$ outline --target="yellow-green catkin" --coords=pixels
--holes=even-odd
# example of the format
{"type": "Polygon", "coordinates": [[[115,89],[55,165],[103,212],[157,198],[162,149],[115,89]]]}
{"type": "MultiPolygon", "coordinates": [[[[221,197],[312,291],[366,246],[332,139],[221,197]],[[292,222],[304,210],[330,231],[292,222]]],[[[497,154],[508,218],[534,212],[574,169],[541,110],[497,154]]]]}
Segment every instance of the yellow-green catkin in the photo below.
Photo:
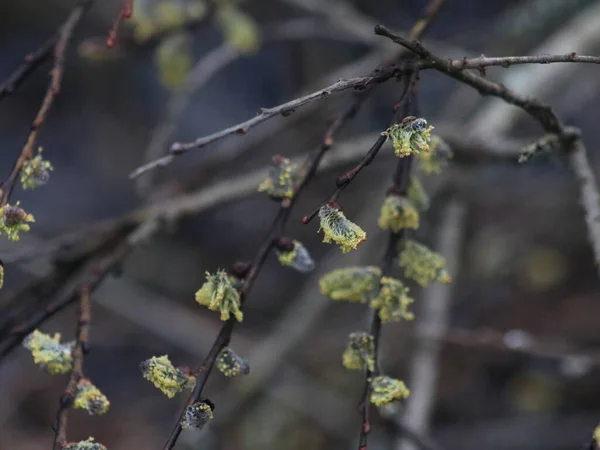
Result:
{"type": "Polygon", "coordinates": [[[215,274],[206,273],[207,280],[195,294],[195,298],[198,303],[213,311],[220,311],[222,321],[229,320],[231,313],[239,323],[243,321],[243,313],[241,310],[241,299],[238,290],[234,287],[233,283],[235,279],[222,270],[218,270],[215,274]]]}
{"type": "Polygon", "coordinates": [[[293,242],[294,246],[291,251],[283,251],[275,250],[279,261],[283,266],[288,266],[302,273],[308,273],[315,269],[315,263],[307,249],[298,241],[294,240],[293,242]]]}
{"type": "Polygon", "coordinates": [[[213,419],[213,414],[211,406],[205,402],[196,402],[186,408],[185,413],[181,421],[181,426],[183,429],[198,430],[202,429],[204,425],[205,425],[213,419]]]}
{"type": "Polygon", "coordinates": [[[184,33],[177,33],[169,36],[161,40],[155,52],[154,58],[159,74],[161,82],[166,88],[173,90],[177,89],[184,83],[194,64],[190,39],[188,35],[184,33]]]}
{"type": "Polygon", "coordinates": [[[140,363],[140,368],[144,378],[153,383],[155,387],[162,391],[167,397],[172,398],[179,392],[187,388],[192,388],[195,384],[195,377],[189,375],[185,373],[180,369],[173,366],[167,355],[157,357],[153,357],[140,363]]]}
{"type": "Polygon", "coordinates": [[[365,332],[352,332],[349,336],[348,344],[342,356],[342,360],[344,367],[350,370],[364,370],[366,367],[371,373],[375,368],[375,346],[373,336],[365,332]]]}
{"type": "Polygon", "coordinates": [[[29,223],[35,222],[33,215],[28,213],[19,206],[19,201],[14,205],[6,204],[0,208],[0,235],[5,234],[9,239],[14,241],[19,240],[19,233],[29,231],[30,227],[29,223]]]}
{"type": "Polygon", "coordinates": [[[427,121],[423,118],[406,117],[401,123],[395,124],[386,130],[387,134],[392,141],[395,153],[399,157],[403,157],[411,155],[417,155],[430,151],[430,133],[434,126],[427,126],[427,121]]]}
{"type": "Polygon", "coordinates": [[[438,136],[436,135],[431,135],[430,150],[429,152],[422,152],[417,155],[418,169],[427,174],[436,174],[440,173],[443,167],[453,155],[451,150],[447,143],[438,136]]]}
{"type": "Polygon", "coordinates": [[[20,172],[20,179],[23,189],[33,189],[44,185],[49,181],[50,173],[53,169],[53,167],[50,162],[43,159],[42,154],[43,149],[40,147],[38,150],[38,154],[33,158],[25,162],[20,172]]]}
{"type": "Polygon", "coordinates": [[[370,303],[371,308],[377,310],[380,319],[383,323],[392,322],[398,322],[402,320],[414,320],[414,314],[408,310],[409,306],[415,301],[408,295],[409,290],[401,281],[390,277],[383,277],[380,281],[380,290],[377,296],[370,303]]]}
{"type": "Polygon", "coordinates": [[[63,445],[63,450],[108,450],[105,446],[99,443],[95,442],[94,437],[89,437],[86,441],[72,442],[63,445]]]}
{"type": "Polygon", "coordinates": [[[225,4],[217,8],[216,15],[217,21],[224,35],[225,41],[234,48],[240,52],[246,54],[251,54],[255,53],[260,49],[261,39],[259,28],[254,19],[249,15],[234,5],[226,2],[225,4]]]}
{"type": "Polygon", "coordinates": [[[418,210],[423,211],[427,210],[430,205],[430,201],[429,197],[420,181],[417,177],[412,176],[410,179],[407,190],[407,196],[418,210]]]}
{"type": "Polygon", "coordinates": [[[273,162],[269,169],[268,176],[259,186],[257,191],[261,192],[265,191],[270,196],[275,199],[292,198],[294,194],[295,184],[298,178],[298,170],[296,165],[291,163],[290,159],[277,155],[273,157],[273,162]]]}
{"type": "Polygon", "coordinates": [[[357,225],[346,218],[342,211],[330,205],[323,205],[319,210],[320,228],[324,234],[323,242],[328,243],[334,242],[339,245],[344,254],[358,247],[362,242],[366,241],[366,233],[357,225]]]}
{"type": "Polygon", "coordinates": [[[236,377],[242,375],[246,375],[250,373],[250,367],[249,362],[238,355],[230,348],[226,347],[219,353],[217,360],[217,366],[218,370],[228,377],[236,377]]]}
{"type": "Polygon", "coordinates": [[[333,270],[322,277],[319,284],[321,293],[328,296],[333,300],[337,300],[353,302],[367,302],[378,285],[379,279],[381,276],[381,271],[378,267],[372,266],[357,266],[333,270]]]}
{"type": "Polygon", "coordinates": [[[387,196],[382,204],[381,211],[378,221],[379,227],[385,230],[389,230],[396,233],[403,229],[417,229],[419,226],[419,213],[417,209],[410,199],[406,197],[392,194],[387,196]]]}
{"type": "Polygon", "coordinates": [[[61,333],[55,333],[53,337],[38,330],[34,330],[23,342],[23,346],[31,352],[34,359],[34,363],[38,365],[50,374],[63,374],[69,372],[72,368],[73,359],[72,354],[75,343],[71,342],[62,344],[60,342],[61,333]]]}
{"type": "Polygon", "coordinates": [[[371,389],[370,402],[378,407],[385,406],[408,397],[410,393],[406,386],[402,381],[386,376],[376,376],[371,381],[371,389]]]}
{"type": "Polygon", "coordinates": [[[91,415],[100,415],[106,413],[110,407],[110,403],[107,397],[87,378],[81,378],[77,384],[75,397],[73,407],[77,409],[84,409],[91,415]]]}
{"type": "Polygon", "coordinates": [[[411,240],[406,240],[403,245],[399,260],[400,267],[404,268],[405,276],[414,280],[419,284],[424,287],[431,281],[436,280],[443,283],[447,283],[451,282],[451,278],[445,268],[445,259],[439,254],[431,250],[426,246],[411,240]]]}

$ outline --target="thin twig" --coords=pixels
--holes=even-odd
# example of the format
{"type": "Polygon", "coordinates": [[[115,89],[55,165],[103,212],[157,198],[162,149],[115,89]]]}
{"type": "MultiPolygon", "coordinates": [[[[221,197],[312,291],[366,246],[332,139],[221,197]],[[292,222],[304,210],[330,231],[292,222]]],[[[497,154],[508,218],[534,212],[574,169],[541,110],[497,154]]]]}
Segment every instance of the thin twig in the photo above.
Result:
{"type": "Polygon", "coordinates": [[[42,65],[50,58],[58,36],[55,35],[42,44],[39,48],[25,57],[23,62],[0,86],[0,100],[14,93],[20,85],[42,65]]]}
{"type": "Polygon", "coordinates": [[[32,124],[30,133],[24,146],[11,171],[9,176],[0,186],[0,207],[8,203],[11,194],[14,188],[16,181],[25,162],[33,158],[33,151],[38,133],[46,118],[55,98],[59,93],[63,76],[65,55],[69,42],[76,27],[79,23],[87,9],[91,6],[94,0],[80,0],[70,13],[67,19],[60,28],[54,47],[53,54],[54,63],[50,75],[51,79],[40,108],[32,124]]]}
{"type": "Polygon", "coordinates": [[[60,405],[54,425],[55,437],[53,446],[53,450],[61,450],[66,443],[68,416],[69,410],[73,403],[76,394],[77,384],[83,377],[83,364],[84,356],[88,351],[88,347],[89,325],[91,317],[91,304],[89,287],[85,285],[80,288],[79,296],[80,298],[80,312],[75,346],[72,353],[73,362],[73,366],[67,386],[63,394],[60,399],[60,405]]]}

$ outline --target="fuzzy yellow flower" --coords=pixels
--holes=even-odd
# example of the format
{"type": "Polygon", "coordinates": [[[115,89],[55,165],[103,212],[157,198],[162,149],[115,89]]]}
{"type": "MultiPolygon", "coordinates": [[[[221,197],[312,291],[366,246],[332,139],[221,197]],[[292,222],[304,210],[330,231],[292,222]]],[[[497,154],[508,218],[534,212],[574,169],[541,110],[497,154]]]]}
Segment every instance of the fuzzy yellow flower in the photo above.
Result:
{"type": "Polygon", "coordinates": [[[409,396],[410,392],[402,381],[386,376],[376,376],[371,381],[371,389],[370,402],[377,406],[385,406],[400,400],[405,399],[409,396]]]}
{"type": "Polygon", "coordinates": [[[172,398],[179,392],[186,388],[193,388],[195,384],[195,377],[189,375],[185,373],[180,369],[173,366],[167,355],[157,357],[153,357],[147,360],[143,361],[140,365],[141,370],[144,378],[152,382],[154,386],[163,392],[167,397],[172,398]]]}
{"type": "Polygon", "coordinates": [[[344,367],[350,370],[362,370],[366,368],[372,372],[375,368],[375,346],[373,336],[365,332],[354,332],[349,335],[348,344],[343,354],[342,358],[344,367]]]}
{"type": "Polygon", "coordinates": [[[411,200],[404,196],[392,195],[388,195],[382,205],[380,216],[378,220],[379,227],[385,230],[389,230],[396,233],[403,229],[417,229],[419,226],[419,213],[411,200]]]}
{"type": "Polygon", "coordinates": [[[269,168],[268,176],[259,186],[258,191],[261,192],[266,191],[269,196],[277,199],[288,198],[292,198],[294,194],[295,183],[297,182],[298,174],[297,166],[291,163],[289,159],[276,154],[273,158],[273,163],[269,168]]]}
{"type": "Polygon", "coordinates": [[[332,271],[322,277],[319,283],[321,293],[328,296],[333,300],[338,300],[354,302],[364,302],[368,301],[370,295],[377,288],[379,279],[381,275],[381,271],[378,267],[372,266],[362,266],[358,267],[350,267],[338,269],[332,271]]]}
{"type": "Polygon", "coordinates": [[[430,150],[429,152],[422,152],[417,155],[418,163],[418,168],[423,172],[429,174],[436,174],[440,173],[442,168],[453,155],[451,150],[447,143],[438,136],[436,135],[431,135],[430,150]]]}
{"type": "Polygon", "coordinates": [[[430,151],[430,133],[434,126],[427,126],[427,121],[422,118],[416,118],[411,116],[404,119],[399,123],[392,126],[385,131],[390,138],[396,154],[399,158],[411,155],[418,155],[421,153],[430,151]]]}
{"type": "Polygon", "coordinates": [[[225,271],[219,270],[213,275],[207,272],[206,274],[207,280],[195,294],[195,298],[197,302],[213,311],[220,311],[221,315],[221,320],[225,321],[229,319],[232,313],[238,322],[243,321],[243,313],[241,310],[241,299],[238,290],[233,286],[234,278],[228,275],[225,271]]]}
{"type": "Polygon", "coordinates": [[[55,333],[53,337],[38,330],[34,330],[23,342],[24,347],[30,350],[34,359],[34,363],[39,365],[50,374],[64,374],[71,370],[73,361],[72,354],[76,342],[70,342],[63,344],[60,343],[61,333],[55,333]]]}
{"type": "Polygon", "coordinates": [[[77,384],[75,397],[73,407],[77,409],[84,409],[91,415],[98,415],[106,413],[109,409],[110,403],[106,396],[87,378],[81,378],[77,384]]]}
{"type": "Polygon", "coordinates": [[[14,241],[19,240],[19,233],[30,231],[30,223],[36,222],[32,214],[26,213],[20,206],[18,201],[14,206],[7,204],[0,208],[0,234],[5,234],[9,239],[14,241]]]}
{"type": "Polygon", "coordinates": [[[408,295],[409,289],[400,281],[390,277],[383,277],[380,281],[381,285],[380,290],[376,298],[371,301],[370,307],[377,310],[379,317],[383,323],[390,322],[398,322],[402,320],[414,320],[414,314],[407,309],[415,301],[408,295]]]}
{"type": "Polygon", "coordinates": [[[53,168],[50,162],[43,159],[41,154],[43,150],[42,150],[41,146],[38,150],[38,154],[33,158],[25,162],[20,172],[20,179],[23,189],[33,189],[46,184],[49,180],[50,176],[50,172],[53,168]]]}
{"type": "Polygon", "coordinates": [[[432,280],[436,280],[443,283],[447,283],[451,282],[451,278],[445,268],[445,259],[439,254],[431,250],[426,246],[411,240],[406,240],[403,245],[399,260],[399,265],[404,268],[405,276],[414,280],[419,284],[424,287],[432,280]]]}
{"type": "Polygon", "coordinates": [[[366,233],[359,226],[347,219],[343,213],[334,205],[328,204],[323,206],[319,210],[320,228],[324,234],[323,242],[328,243],[334,242],[339,245],[343,253],[346,253],[353,249],[356,249],[360,244],[366,240],[366,233]]]}
{"type": "Polygon", "coordinates": [[[73,442],[68,443],[64,445],[63,450],[107,450],[107,448],[103,445],[94,441],[94,438],[90,437],[85,441],[73,442]]]}

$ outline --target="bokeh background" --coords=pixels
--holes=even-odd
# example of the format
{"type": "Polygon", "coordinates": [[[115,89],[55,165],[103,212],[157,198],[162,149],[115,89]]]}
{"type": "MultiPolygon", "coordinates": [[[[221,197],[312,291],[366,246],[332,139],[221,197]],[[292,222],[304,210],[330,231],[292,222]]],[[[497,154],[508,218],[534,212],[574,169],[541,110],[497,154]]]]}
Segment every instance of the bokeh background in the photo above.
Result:
{"type": "MultiPolygon", "coordinates": [[[[108,52],[102,44],[122,4],[113,0],[96,3],[79,28],[68,53],[63,87],[37,141],[55,168],[50,184],[42,189],[14,194],[36,217],[35,227],[17,244],[1,242],[6,268],[5,297],[52,270],[56,254],[43,246],[68,232],[85,240],[91,225],[121,217],[152,202],[168,202],[190,192],[202,199],[186,217],[176,218],[125,258],[120,278],[109,278],[94,295],[91,349],[84,370],[112,400],[110,413],[95,418],[79,411],[71,412],[69,436],[73,441],[93,436],[112,450],[161,448],[186,396],[168,399],[140,376],[139,361],[167,353],[175,364],[195,367],[203,359],[221,325],[218,316],[193,302],[206,272],[229,267],[237,259],[252,259],[278,207],[255,188],[274,153],[298,158],[317,146],[334,113],[351,101],[352,92],[341,93],[259,126],[245,136],[234,136],[176,159],[172,165],[134,181],[128,174],[151,156],[161,156],[171,142],[205,135],[253,116],[260,107],[276,105],[342,77],[367,75],[394,46],[371,32],[377,22],[399,31],[407,31],[423,11],[425,0],[247,0],[236,5],[243,14],[229,36],[219,22],[206,17],[193,27],[148,38],[159,21],[177,27],[183,13],[201,16],[203,4],[197,0],[135,1],[136,20],[124,23],[117,46],[108,52]]],[[[386,325],[382,339],[382,366],[388,374],[405,379],[414,396],[398,408],[375,413],[370,449],[413,449],[404,439],[406,426],[420,435],[435,449],[564,450],[582,447],[600,419],[599,284],[574,178],[560,158],[544,154],[525,165],[515,164],[519,147],[543,135],[538,125],[515,109],[489,99],[438,74],[423,73],[419,101],[421,113],[454,147],[457,156],[441,175],[421,177],[433,201],[416,236],[446,255],[454,280],[452,286],[414,289],[416,322],[386,325]]],[[[340,358],[349,332],[367,327],[367,309],[364,305],[331,303],[318,292],[318,277],[332,268],[355,264],[379,264],[386,236],[375,224],[394,162],[390,146],[345,192],[341,200],[347,215],[366,229],[370,238],[358,251],[343,256],[338,248],[322,243],[317,224],[302,225],[300,219],[332,191],[335,178],[357,160],[386,126],[401,86],[393,81],[377,88],[332,150],[335,157],[306,190],[292,213],[287,234],[303,242],[316,260],[316,270],[307,276],[280,266],[271,255],[245,304],[245,320],[235,331],[232,346],[251,361],[252,373],[243,379],[227,379],[215,371],[205,393],[217,404],[214,423],[198,434],[185,432],[177,448],[266,449],[355,449],[360,425],[357,406],[363,389],[363,375],[343,369],[340,358]]],[[[423,41],[439,54],[450,57],[558,53],[600,53],[600,3],[592,0],[449,0],[423,41]]],[[[0,364],[0,449],[46,449],[51,447],[53,421],[67,378],[47,375],[34,366],[29,353],[20,347],[0,364]]],[[[488,69],[487,75],[520,92],[548,101],[567,124],[581,128],[594,171],[598,173],[600,132],[597,125],[600,84],[596,66],[567,64],[488,69]]],[[[0,5],[0,79],[7,77],[26,55],[53,34],[73,6],[74,0],[4,0],[0,5]]],[[[48,83],[46,65],[0,105],[0,170],[7,175],[26,137],[48,83]]],[[[41,330],[73,336],[77,315],[74,305],[44,324],[41,330]]]]}

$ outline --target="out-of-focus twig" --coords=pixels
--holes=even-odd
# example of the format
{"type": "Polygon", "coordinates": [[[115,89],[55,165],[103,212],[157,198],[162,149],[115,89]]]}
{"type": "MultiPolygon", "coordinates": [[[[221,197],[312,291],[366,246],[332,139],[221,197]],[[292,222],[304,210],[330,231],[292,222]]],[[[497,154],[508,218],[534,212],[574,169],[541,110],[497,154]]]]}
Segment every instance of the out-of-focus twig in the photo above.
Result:
{"type": "MultiPolygon", "coordinates": [[[[439,283],[435,283],[427,288],[424,292],[417,317],[417,326],[426,330],[431,339],[417,341],[412,354],[410,366],[409,384],[411,392],[402,415],[396,417],[399,422],[419,435],[427,434],[436,392],[436,384],[439,373],[438,362],[438,357],[441,345],[440,338],[445,335],[449,324],[450,306],[452,291],[451,285],[439,283]]],[[[465,204],[459,199],[451,199],[445,210],[445,217],[441,224],[436,249],[445,257],[447,269],[456,277],[460,270],[459,261],[464,234],[466,210],[465,204]]],[[[395,447],[399,450],[417,450],[413,440],[406,440],[401,433],[395,447]]]]}

